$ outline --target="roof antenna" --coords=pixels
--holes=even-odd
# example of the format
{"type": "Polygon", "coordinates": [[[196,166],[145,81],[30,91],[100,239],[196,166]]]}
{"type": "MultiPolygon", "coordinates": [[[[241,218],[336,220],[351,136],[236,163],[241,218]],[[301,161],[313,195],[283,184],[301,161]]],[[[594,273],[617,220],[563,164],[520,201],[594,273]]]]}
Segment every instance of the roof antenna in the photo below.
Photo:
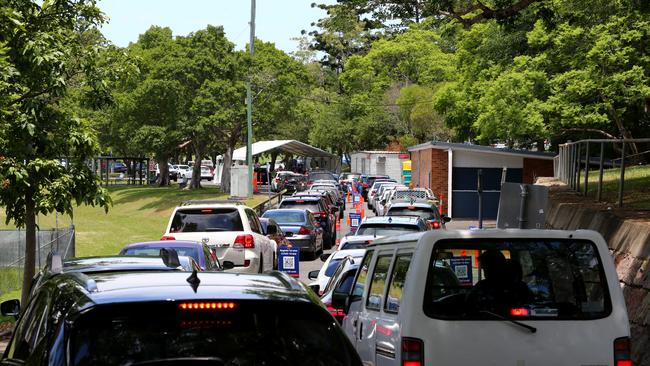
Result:
{"type": "Polygon", "coordinates": [[[198,277],[196,268],[194,268],[191,275],[185,280],[190,284],[190,285],[194,292],[197,293],[198,288],[201,281],[198,277]]]}

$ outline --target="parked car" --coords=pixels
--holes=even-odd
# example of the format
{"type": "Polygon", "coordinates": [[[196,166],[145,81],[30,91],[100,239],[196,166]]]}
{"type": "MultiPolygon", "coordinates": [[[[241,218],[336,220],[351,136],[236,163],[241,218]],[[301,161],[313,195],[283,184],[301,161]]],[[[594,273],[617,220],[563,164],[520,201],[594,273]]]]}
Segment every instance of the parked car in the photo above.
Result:
{"type": "Polygon", "coordinates": [[[394,191],[399,188],[407,188],[402,185],[393,185],[383,184],[377,192],[376,196],[374,200],[374,210],[377,215],[380,216],[384,215],[386,211],[387,202],[388,198],[392,193],[394,191]]]}
{"type": "Polygon", "coordinates": [[[386,214],[386,216],[418,216],[428,222],[432,229],[446,229],[446,223],[452,219],[448,217],[440,215],[439,211],[436,205],[426,200],[413,200],[409,201],[393,201],[386,214]]]}
{"type": "Polygon", "coordinates": [[[339,218],[343,218],[346,207],[346,203],[345,198],[337,189],[330,186],[319,186],[313,185],[309,190],[301,193],[294,194],[294,196],[316,196],[321,195],[327,198],[328,204],[332,207],[337,207],[338,209],[339,218]]]}
{"type": "Polygon", "coordinates": [[[304,190],[306,187],[306,179],[303,175],[299,174],[289,171],[279,171],[271,181],[272,192],[279,192],[286,188],[288,194],[295,192],[304,190]]]}
{"type": "Polygon", "coordinates": [[[128,169],[127,165],[121,162],[115,162],[113,165],[113,172],[118,173],[125,173],[129,170],[128,169]]]}
{"type": "Polygon", "coordinates": [[[332,298],[335,291],[342,293],[349,293],[357,271],[360,265],[361,260],[348,256],[339,262],[337,267],[334,271],[327,284],[323,289],[320,297],[322,302],[338,322],[341,323],[345,315],[343,309],[337,309],[332,306],[332,298]]]}
{"type": "Polygon", "coordinates": [[[324,289],[338,265],[344,258],[349,257],[353,258],[355,260],[359,260],[365,255],[365,249],[354,249],[350,250],[339,250],[332,253],[323,254],[319,257],[324,263],[320,270],[315,270],[308,273],[308,278],[315,281],[308,286],[316,293],[320,295],[319,296],[323,294],[322,290],[324,289]]]}
{"type": "Polygon", "coordinates": [[[349,293],[334,293],[332,306],[344,310],[343,329],[355,346],[364,362],[385,365],[470,365],[490,363],[496,365],[630,365],[630,331],[626,307],[614,264],[605,240],[596,232],[583,230],[577,231],[495,229],[467,231],[437,231],[380,239],[369,246],[349,293]]]}
{"type": "Polygon", "coordinates": [[[203,242],[215,252],[220,262],[229,261],[234,264],[233,271],[247,273],[260,273],[273,269],[273,264],[276,257],[275,247],[270,239],[265,235],[258,217],[254,211],[240,202],[226,201],[188,201],[173,210],[164,235],[160,240],[186,240],[203,242]]]}
{"type": "Polygon", "coordinates": [[[362,195],[367,202],[368,198],[368,192],[377,179],[390,179],[390,177],[386,175],[365,175],[361,177],[362,191],[362,195]]]}
{"type": "Polygon", "coordinates": [[[368,192],[368,198],[367,200],[369,208],[374,209],[375,201],[377,198],[377,193],[380,188],[384,186],[389,186],[394,187],[399,185],[395,180],[382,179],[382,180],[377,179],[370,188],[368,192]]]}
{"type": "Polygon", "coordinates": [[[282,231],[286,233],[286,238],[292,247],[300,248],[301,252],[306,252],[312,259],[316,257],[318,252],[323,251],[323,230],[318,222],[310,211],[306,209],[272,209],[265,212],[262,217],[263,219],[272,220],[277,223],[282,231]]]}
{"type": "Polygon", "coordinates": [[[194,241],[168,240],[162,241],[152,241],[135,243],[126,245],[120,252],[119,255],[144,256],[159,256],[160,250],[164,248],[173,248],[180,256],[188,256],[194,259],[199,265],[203,271],[217,271],[223,269],[215,254],[205,243],[194,241]]]}
{"type": "Polygon", "coordinates": [[[323,197],[286,197],[281,202],[279,206],[280,209],[290,208],[299,209],[304,209],[309,210],[320,224],[323,231],[323,238],[324,248],[327,249],[331,248],[336,242],[336,215],[338,210],[337,207],[330,207],[328,205],[323,197]]]}
{"type": "Polygon", "coordinates": [[[364,218],[355,232],[351,235],[347,235],[341,239],[339,246],[339,250],[349,249],[364,248],[375,240],[386,236],[403,235],[430,230],[429,224],[421,218],[416,216],[376,216],[374,217],[368,217],[364,218]]]}
{"type": "Polygon", "coordinates": [[[21,307],[20,300],[9,300],[0,304],[2,316],[19,316],[15,329],[0,363],[7,365],[97,366],[130,365],[323,365],[358,366],[361,362],[351,343],[336,324],[335,319],[301,283],[284,274],[276,272],[268,275],[245,275],[229,273],[182,273],[164,272],[105,273],[101,272],[88,274],[64,273],[49,278],[37,291],[31,301],[21,307]]]}

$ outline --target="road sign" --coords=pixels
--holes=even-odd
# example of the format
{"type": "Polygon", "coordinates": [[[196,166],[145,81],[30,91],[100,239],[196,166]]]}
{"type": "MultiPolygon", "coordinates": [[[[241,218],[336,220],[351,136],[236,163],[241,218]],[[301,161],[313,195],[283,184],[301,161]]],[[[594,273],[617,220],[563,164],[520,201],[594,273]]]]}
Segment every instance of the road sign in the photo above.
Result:
{"type": "Polygon", "coordinates": [[[355,195],[354,193],[352,197],[353,199],[353,203],[359,203],[361,200],[361,194],[357,193],[355,193],[355,195]]]}
{"type": "Polygon", "coordinates": [[[350,226],[351,232],[354,232],[359,227],[361,220],[361,214],[355,213],[350,213],[349,216],[350,222],[350,226]]]}
{"type": "Polygon", "coordinates": [[[299,277],[299,266],[300,248],[292,248],[282,247],[278,249],[278,267],[279,271],[286,273],[293,277],[299,277]]]}
{"type": "Polygon", "coordinates": [[[452,270],[455,274],[459,281],[463,285],[469,285],[473,284],[472,279],[472,256],[461,256],[459,257],[454,257],[450,259],[450,263],[452,270]]]}

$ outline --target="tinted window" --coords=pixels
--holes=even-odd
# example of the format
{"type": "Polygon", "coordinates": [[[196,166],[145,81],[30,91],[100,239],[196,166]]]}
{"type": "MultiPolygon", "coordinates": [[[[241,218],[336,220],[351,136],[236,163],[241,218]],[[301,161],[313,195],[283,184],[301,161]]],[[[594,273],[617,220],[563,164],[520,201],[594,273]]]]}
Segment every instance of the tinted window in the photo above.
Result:
{"type": "Polygon", "coordinates": [[[373,256],[373,251],[367,251],[365,256],[358,271],[358,274],[353,293],[354,296],[359,296],[359,297],[363,296],[365,288],[365,284],[368,276],[369,266],[373,256]]]}
{"type": "MultiPolygon", "coordinates": [[[[171,247],[169,246],[153,246],[149,247],[133,247],[124,249],[121,254],[124,255],[149,256],[153,256],[157,257],[160,256],[160,249],[171,247]]],[[[198,263],[199,259],[199,250],[196,248],[180,247],[176,247],[170,246],[176,250],[179,256],[188,256],[194,258],[198,263]]]]}
{"type": "Polygon", "coordinates": [[[343,259],[344,258],[336,258],[338,259],[333,259],[329,262],[328,266],[325,271],[325,275],[329,277],[333,274],[340,263],[343,259]]]}
{"type": "Polygon", "coordinates": [[[280,224],[287,223],[301,223],[305,222],[305,212],[295,211],[279,210],[277,211],[268,211],[263,214],[263,217],[267,218],[271,218],[280,224]]]}
{"type": "Polygon", "coordinates": [[[337,180],[335,176],[333,174],[326,172],[312,172],[314,173],[309,173],[309,178],[311,181],[322,180],[337,180]]]}
{"type": "Polygon", "coordinates": [[[412,253],[408,254],[398,255],[395,260],[395,264],[393,268],[389,285],[387,297],[385,305],[385,311],[398,312],[402,297],[404,284],[411,261],[412,253]]]}
{"type": "Polygon", "coordinates": [[[368,243],[364,241],[360,242],[347,242],[341,245],[339,249],[340,250],[359,249],[364,249],[367,247],[368,243]]]}
{"type": "Polygon", "coordinates": [[[386,215],[391,216],[418,216],[425,220],[432,220],[437,218],[435,213],[432,208],[417,207],[410,208],[406,207],[391,207],[386,215]]]}
{"type": "Polygon", "coordinates": [[[417,225],[387,224],[364,224],[359,227],[355,235],[372,235],[381,236],[398,235],[411,233],[420,231],[420,229],[417,225]]]}
{"type": "Polygon", "coordinates": [[[392,257],[392,255],[384,255],[378,257],[373,273],[370,284],[369,292],[366,304],[366,307],[370,309],[379,309],[381,305],[386,283],[388,272],[392,257]]]}
{"type": "Polygon", "coordinates": [[[298,208],[308,210],[312,212],[319,212],[321,211],[319,205],[317,201],[304,201],[301,200],[297,201],[283,201],[280,206],[280,208],[298,208]]]}
{"type": "Polygon", "coordinates": [[[611,310],[611,304],[607,288],[606,279],[595,244],[587,241],[565,240],[482,240],[442,241],[435,246],[430,264],[425,299],[425,311],[430,317],[461,319],[493,319],[488,313],[509,317],[533,319],[593,319],[607,316],[611,310]],[[513,308],[519,312],[513,314],[513,308]]]}
{"type": "Polygon", "coordinates": [[[170,232],[207,232],[230,231],[243,231],[242,221],[238,209],[224,208],[222,209],[183,209],[176,211],[171,225],[170,232]]]}
{"type": "Polygon", "coordinates": [[[152,360],[169,360],[177,358],[214,357],[222,360],[213,364],[234,365],[354,365],[359,363],[344,335],[324,310],[312,304],[255,300],[235,302],[235,310],[180,310],[177,303],[155,303],[101,306],[81,316],[75,323],[70,343],[70,365],[123,365],[152,360]]]}
{"type": "Polygon", "coordinates": [[[257,216],[254,212],[250,210],[245,210],[246,214],[249,221],[249,225],[250,225],[252,231],[261,234],[263,233],[262,229],[261,224],[258,220],[257,216]]]}

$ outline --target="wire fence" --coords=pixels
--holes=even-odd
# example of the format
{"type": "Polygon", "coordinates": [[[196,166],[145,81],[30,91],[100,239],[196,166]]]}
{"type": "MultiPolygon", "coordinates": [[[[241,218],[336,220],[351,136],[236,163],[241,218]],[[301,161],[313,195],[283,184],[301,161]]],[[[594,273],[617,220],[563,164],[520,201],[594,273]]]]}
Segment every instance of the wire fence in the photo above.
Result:
{"type": "Polygon", "coordinates": [[[641,138],[639,139],[590,139],[573,142],[568,142],[559,146],[559,153],[554,162],[555,176],[565,183],[573,190],[585,196],[593,195],[596,201],[616,202],[617,206],[622,208],[626,199],[626,188],[628,192],[627,202],[634,198],[633,194],[646,192],[650,185],[650,138],[641,138]]]}
{"type": "MultiPolygon", "coordinates": [[[[17,290],[22,287],[22,278],[24,266],[25,246],[25,230],[0,230],[0,294],[11,291],[17,290]]],[[[70,258],[75,256],[75,230],[74,226],[65,228],[42,230],[37,230],[37,242],[36,265],[39,269],[45,266],[48,254],[53,251],[61,253],[64,258],[70,258]]]]}

